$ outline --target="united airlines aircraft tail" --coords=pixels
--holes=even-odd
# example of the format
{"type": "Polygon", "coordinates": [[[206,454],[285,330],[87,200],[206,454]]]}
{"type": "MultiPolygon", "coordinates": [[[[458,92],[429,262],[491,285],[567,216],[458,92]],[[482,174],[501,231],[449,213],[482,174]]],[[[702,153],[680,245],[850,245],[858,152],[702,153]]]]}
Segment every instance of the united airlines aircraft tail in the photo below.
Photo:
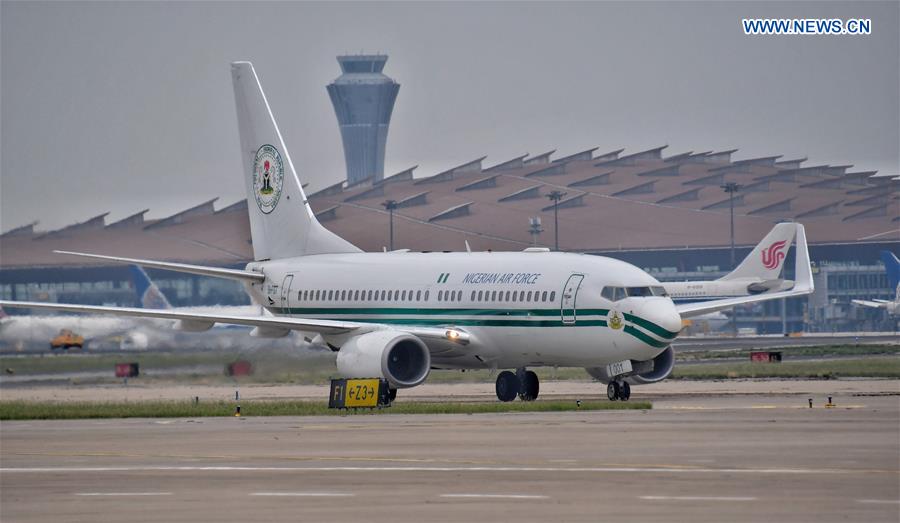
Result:
{"type": "Polygon", "coordinates": [[[764,281],[778,279],[782,271],[786,255],[794,239],[798,227],[796,223],[787,222],[777,224],[739,265],[736,269],[719,280],[723,281],[745,279],[758,279],[764,281]]]}
{"type": "Polygon", "coordinates": [[[140,307],[150,309],[171,309],[172,307],[170,303],[154,282],[150,279],[146,273],[140,266],[131,264],[129,267],[137,296],[140,303],[140,307]]]}
{"type": "Polygon", "coordinates": [[[245,175],[252,240],[255,260],[260,261],[316,254],[361,252],[358,248],[324,228],[317,220],[309,205],[294,167],[252,64],[248,62],[233,62],[232,73],[241,145],[241,157],[245,175]]]}

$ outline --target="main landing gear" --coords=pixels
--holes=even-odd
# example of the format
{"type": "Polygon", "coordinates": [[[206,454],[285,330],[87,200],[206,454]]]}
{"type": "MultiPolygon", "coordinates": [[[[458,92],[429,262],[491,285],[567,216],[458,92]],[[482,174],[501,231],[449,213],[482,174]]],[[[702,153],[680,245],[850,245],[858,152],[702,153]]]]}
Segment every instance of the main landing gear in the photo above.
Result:
{"type": "Polygon", "coordinates": [[[611,381],[608,385],[607,389],[608,399],[611,401],[619,400],[624,401],[628,401],[630,397],[630,384],[625,381],[611,381]]]}
{"type": "Polygon", "coordinates": [[[528,371],[524,367],[517,369],[515,373],[508,371],[503,371],[497,376],[496,385],[496,393],[499,400],[505,402],[514,400],[517,396],[523,401],[533,401],[538,397],[540,388],[538,376],[532,371],[528,371]]]}

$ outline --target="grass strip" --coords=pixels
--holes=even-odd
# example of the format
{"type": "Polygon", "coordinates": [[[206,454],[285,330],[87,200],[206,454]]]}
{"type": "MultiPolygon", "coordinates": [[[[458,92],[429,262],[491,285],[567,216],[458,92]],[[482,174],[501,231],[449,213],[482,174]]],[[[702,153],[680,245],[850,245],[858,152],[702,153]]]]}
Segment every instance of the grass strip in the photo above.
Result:
{"type": "Polygon", "coordinates": [[[823,379],[845,377],[900,378],[900,357],[868,357],[857,359],[842,359],[819,361],[815,360],[801,361],[788,361],[780,363],[718,363],[675,366],[671,378],[676,379],[780,378],[816,378],[823,379]]]}
{"type": "MultiPolygon", "coordinates": [[[[241,401],[241,416],[289,416],[417,414],[470,414],[516,412],[547,412],[611,410],[647,410],[653,408],[649,402],[613,402],[601,400],[585,400],[580,402],[580,406],[573,400],[555,400],[527,402],[485,402],[481,403],[463,402],[399,402],[388,408],[378,409],[353,409],[345,410],[329,409],[326,402],[302,401],[241,401]]],[[[112,402],[75,403],[8,401],[0,403],[0,420],[77,419],[110,418],[169,418],[224,417],[234,416],[235,402],[202,402],[195,404],[189,401],[112,402]]]]}

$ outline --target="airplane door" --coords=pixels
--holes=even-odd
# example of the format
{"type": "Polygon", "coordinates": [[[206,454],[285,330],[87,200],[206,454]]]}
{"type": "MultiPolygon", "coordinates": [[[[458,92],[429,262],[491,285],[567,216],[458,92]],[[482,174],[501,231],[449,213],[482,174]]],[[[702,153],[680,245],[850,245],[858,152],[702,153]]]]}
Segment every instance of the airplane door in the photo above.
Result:
{"type": "MultiPolygon", "coordinates": [[[[282,286],[281,299],[281,305],[280,305],[282,309],[289,309],[290,301],[290,291],[293,278],[293,275],[290,274],[285,276],[282,286]]],[[[290,311],[284,311],[288,313],[290,311]]]]}
{"type": "Polygon", "coordinates": [[[563,324],[571,325],[576,323],[577,317],[576,300],[577,294],[584,277],[582,274],[572,274],[568,279],[563,289],[561,303],[561,315],[563,324]]]}

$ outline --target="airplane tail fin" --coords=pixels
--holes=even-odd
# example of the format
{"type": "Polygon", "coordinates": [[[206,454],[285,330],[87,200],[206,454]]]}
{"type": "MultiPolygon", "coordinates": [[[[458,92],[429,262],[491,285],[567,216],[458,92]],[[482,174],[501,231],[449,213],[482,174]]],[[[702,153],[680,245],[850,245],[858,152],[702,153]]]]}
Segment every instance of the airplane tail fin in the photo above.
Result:
{"type": "Polygon", "coordinates": [[[130,265],[129,267],[137,296],[140,303],[140,307],[148,309],[172,309],[171,305],[165,296],[142,268],[137,265],[130,265]]]}
{"type": "Polygon", "coordinates": [[[324,228],[318,221],[310,207],[254,68],[250,62],[233,62],[231,66],[241,145],[241,155],[248,197],[248,205],[254,254],[256,261],[286,258],[314,254],[360,252],[358,248],[324,228]]]}
{"type": "Polygon", "coordinates": [[[758,278],[764,281],[778,279],[782,271],[786,255],[797,232],[798,224],[790,222],[778,223],[739,265],[732,272],[721,278],[721,280],[732,280],[748,278],[758,278]]]}
{"type": "Polygon", "coordinates": [[[881,251],[881,258],[885,266],[889,283],[892,288],[897,288],[900,283],[900,261],[894,253],[890,251],[881,251]]]}

